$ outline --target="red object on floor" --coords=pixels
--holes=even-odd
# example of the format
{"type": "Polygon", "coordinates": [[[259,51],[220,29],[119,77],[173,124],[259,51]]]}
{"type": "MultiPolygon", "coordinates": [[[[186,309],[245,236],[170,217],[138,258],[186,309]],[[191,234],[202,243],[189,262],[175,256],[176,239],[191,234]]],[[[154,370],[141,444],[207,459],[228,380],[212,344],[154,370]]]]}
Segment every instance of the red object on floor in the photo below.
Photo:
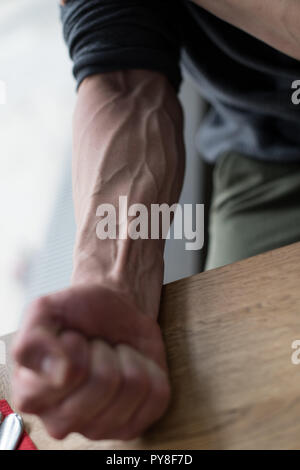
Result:
{"type": "MultiPolygon", "coordinates": [[[[34,444],[27,433],[24,431],[23,435],[21,439],[17,450],[37,450],[36,446],[34,444]]],[[[6,400],[0,400],[0,410],[2,413],[4,418],[10,414],[14,412],[13,411],[6,400]]]]}

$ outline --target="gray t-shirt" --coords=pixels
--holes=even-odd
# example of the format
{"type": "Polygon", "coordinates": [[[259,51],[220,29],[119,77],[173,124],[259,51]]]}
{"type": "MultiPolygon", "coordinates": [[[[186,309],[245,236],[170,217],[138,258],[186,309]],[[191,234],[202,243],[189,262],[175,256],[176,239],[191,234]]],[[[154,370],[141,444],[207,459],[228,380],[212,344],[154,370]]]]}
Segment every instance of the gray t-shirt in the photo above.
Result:
{"type": "Polygon", "coordinates": [[[187,0],[71,0],[61,9],[65,38],[74,62],[74,73],[79,84],[87,75],[122,69],[137,68],[157,70],[165,73],[177,91],[180,83],[180,56],[184,66],[192,76],[199,91],[211,106],[197,136],[197,145],[204,158],[212,162],[226,151],[237,151],[256,158],[274,161],[300,161],[300,107],[292,102],[293,82],[300,79],[300,62],[289,57],[248,34],[223,21],[187,0]]]}

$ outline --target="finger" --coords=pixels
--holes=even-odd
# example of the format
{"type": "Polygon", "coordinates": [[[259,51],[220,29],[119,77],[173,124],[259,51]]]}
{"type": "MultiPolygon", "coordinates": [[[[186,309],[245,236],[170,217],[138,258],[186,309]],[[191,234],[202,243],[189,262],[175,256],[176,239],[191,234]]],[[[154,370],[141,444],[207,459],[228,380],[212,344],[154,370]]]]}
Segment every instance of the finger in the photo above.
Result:
{"type": "MultiPolygon", "coordinates": [[[[13,376],[13,385],[14,399],[17,406],[21,411],[31,413],[38,413],[56,404],[69,394],[85,380],[89,371],[89,355],[88,344],[82,336],[75,332],[64,332],[59,339],[67,359],[67,372],[64,376],[64,380],[54,384],[47,374],[39,374],[25,367],[16,366],[13,376]]],[[[49,375],[54,377],[54,372],[49,375]]]]}
{"type": "Polygon", "coordinates": [[[171,393],[169,381],[166,373],[159,368],[153,361],[146,360],[148,364],[147,368],[151,378],[151,388],[145,401],[135,412],[131,418],[124,426],[113,432],[107,435],[107,439],[127,440],[131,440],[141,436],[147,429],[161,418],[167,409],[170,401],[171,393]]]}
{"type": "Polygon", "coordinates": [[[120,385],[121,378],[119,365],[117,356],[114,350],[104,342],[95,340],[90,343],[90,347],[91,367],[89,377],[85,384],[77,389],[54,408],[48,410],[40,415],[50,435],[58,439],[65,437],[68,433],[77,431],[88,422],[96,415],[109,406],[115,395],[120,385]]]}
{"type": "Polygon", "coordinates": [[[49,298],[41,298],[31,304],[26,312],[24,325],[17,335],[12,347],[12,354],[14,359],[18,365],[31,369],[36,372],[48,376],[53,385],[58,384],[64,379],[68,366],[67,357],[58,338],[58,334],[61,329],[61,319],[58,320],[58,316],[49,298]],[[54,376],[49,375],[54,371],[54,376]]]}
{"type": "Polygon", "coordinates": [[[85,437],[95,440],[102,439],[107,439],[110,434],[115,430],[123,426],[131,417],[137,408],[139,408],[147,396],[150,385],[148,375],[144,365],[144,359],[141,354],[126,345],[120,345],[116,347],[116,353],[118,356],[122,373],[122,385],[112,404],[103,412],[101,412],[91,420],[89,424],[83,427],[80,431],[85,437]]]}

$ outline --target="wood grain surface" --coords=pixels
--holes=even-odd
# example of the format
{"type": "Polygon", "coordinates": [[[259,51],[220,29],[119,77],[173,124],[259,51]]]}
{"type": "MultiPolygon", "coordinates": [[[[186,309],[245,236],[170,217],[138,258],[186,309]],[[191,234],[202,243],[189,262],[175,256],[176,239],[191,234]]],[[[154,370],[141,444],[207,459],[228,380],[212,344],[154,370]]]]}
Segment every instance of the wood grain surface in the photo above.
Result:
{"type": "MultiPolygon", "coordinates": [[[[300,449],[300,365],[294,365],[291,360],[293,340],[300,339],[300,243],[167,285],[163,292],[160,321],[166,341],[173,389],[172,403],[166,415],[141,439],[125,443],[104,441],[100,442],[88,441],[77,435],[72,435],[62,441],[56,441],[48,437],[40,422],[35,417],[25,416],[26,424],[34,441],[40,449],[300,449]]],[[[9,377],[11,366],[8,362],[7,367],[0,367],[0,397],[10,398],[9,377]]],[[[9,350],[10,336],[6,340],[9,350]]]]}

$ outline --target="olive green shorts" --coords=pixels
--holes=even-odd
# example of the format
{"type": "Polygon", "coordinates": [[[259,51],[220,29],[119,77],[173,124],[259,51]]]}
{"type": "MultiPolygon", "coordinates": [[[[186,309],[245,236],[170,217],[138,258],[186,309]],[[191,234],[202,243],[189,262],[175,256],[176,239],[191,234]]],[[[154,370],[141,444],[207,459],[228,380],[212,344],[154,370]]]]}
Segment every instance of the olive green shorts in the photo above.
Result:
{"type": "Polygon", "coordinates": [[[213,174],[213,193],[210,211],[208,255],[205,268],[210,269],[224,265],[295,242],[300,241],[300,163],[278,163],[259,161],[231,151],[222,156],[216,164],[213,174]]]}

